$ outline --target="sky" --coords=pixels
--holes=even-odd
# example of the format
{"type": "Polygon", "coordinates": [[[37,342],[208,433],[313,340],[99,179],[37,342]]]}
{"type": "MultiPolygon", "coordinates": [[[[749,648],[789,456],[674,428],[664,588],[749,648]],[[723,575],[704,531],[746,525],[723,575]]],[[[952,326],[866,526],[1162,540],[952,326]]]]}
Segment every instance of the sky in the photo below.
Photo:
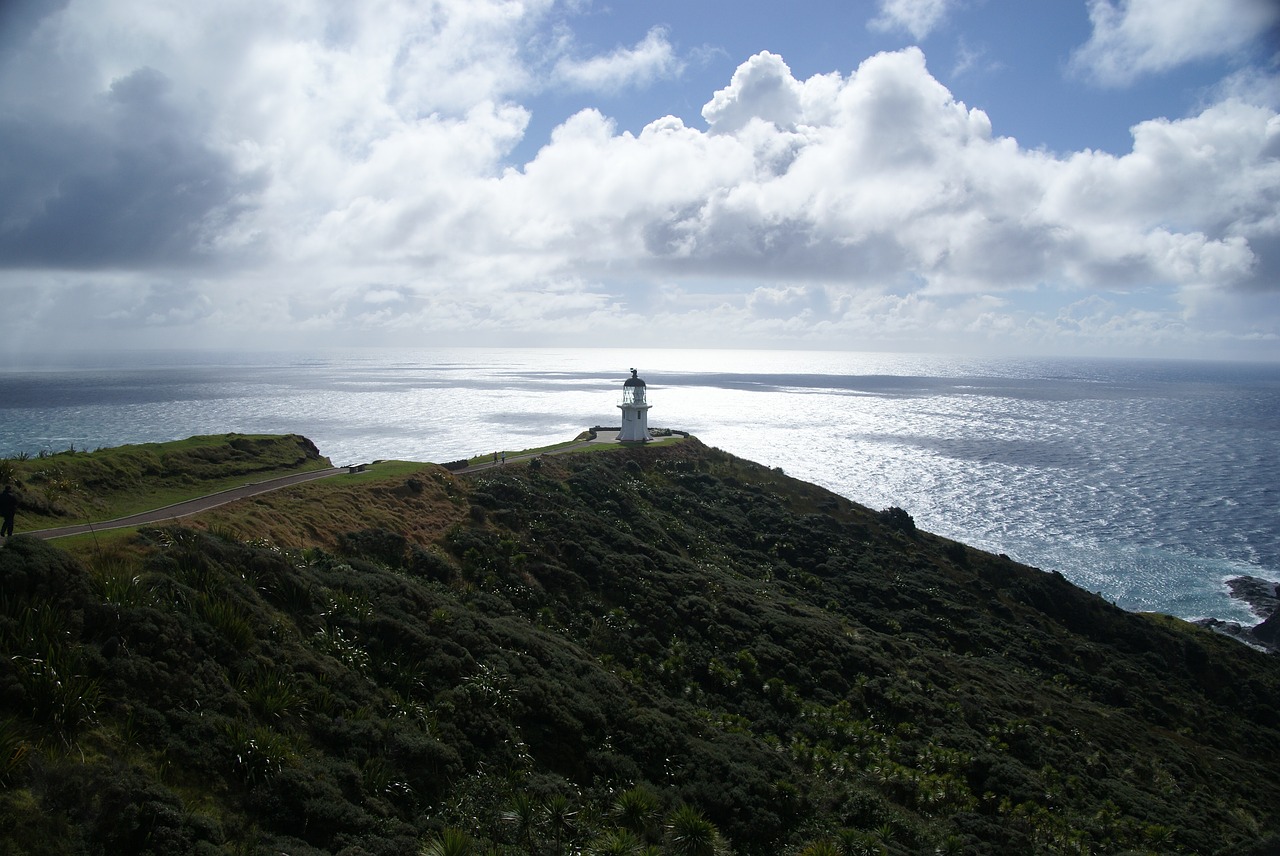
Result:
{"type": "Polygon", "coordinates": [[[4,0],[0,5],[0,356],[73,349],[578,346],[765,348],[1280,360],[1280,3],[1275,0],[741,0],[225,0],[4,0]]]}

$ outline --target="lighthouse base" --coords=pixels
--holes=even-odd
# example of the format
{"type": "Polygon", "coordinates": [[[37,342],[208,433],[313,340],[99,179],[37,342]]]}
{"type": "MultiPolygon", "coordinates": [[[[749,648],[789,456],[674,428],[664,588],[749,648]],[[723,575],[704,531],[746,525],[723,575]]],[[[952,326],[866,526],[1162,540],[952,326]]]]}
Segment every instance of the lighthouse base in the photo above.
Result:
{"type": "Polygon", "coordinates": [[[621,442],[647,442],[651,440],[647,423],[647,416],[648,406],[640,406],[618,405],[622,411],[622,426],[617,439],[621,442]]]}

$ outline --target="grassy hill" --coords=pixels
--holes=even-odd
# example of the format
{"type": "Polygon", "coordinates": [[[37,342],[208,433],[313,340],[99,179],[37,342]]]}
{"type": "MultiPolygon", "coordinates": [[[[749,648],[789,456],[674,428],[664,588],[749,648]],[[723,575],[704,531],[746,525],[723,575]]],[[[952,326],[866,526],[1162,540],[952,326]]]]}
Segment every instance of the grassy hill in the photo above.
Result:
{"type": "Polygon", "coordinates": [[[691,440],[673,446],[549,457],[463,477],[430,465],[399,464],[359,477],[311,484],[214,510],[182,528],[155,529],[76,555],[21,535],[0,551],[0,853],[348,853],[605,854],[1264,853],[1280,830],[1280,661],[1175,618],[1127,613],[1061,578],[918,531],[902,510],[875,511],[691,440]]]}
{"type": "Polygon", "coordinates": [[[193,437],[182,441],[124,446],[92,452],[75,450],[0,461],[0,484],[13,484],[23,507],[17,521],[17,531],[29,531],[86,521],[108,520],[275,476],[329,467],[330,463],[307,438],[297,436],[227,434],[193,437]]]}

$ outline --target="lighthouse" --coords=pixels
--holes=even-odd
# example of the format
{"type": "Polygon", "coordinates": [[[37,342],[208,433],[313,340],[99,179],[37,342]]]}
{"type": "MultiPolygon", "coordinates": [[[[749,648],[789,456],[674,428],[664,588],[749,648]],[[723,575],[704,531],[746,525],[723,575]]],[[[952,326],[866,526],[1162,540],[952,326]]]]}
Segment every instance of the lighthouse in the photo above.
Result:
{"type": "Polygon", "coordinates": [[[651,406],[646,399],[646,382],[637,376],[637,370],[632,368],[630,378],[625,381],[622,402],[619,406],[622,412],[622,427],[617,439],[622,442],[648,442],[650,438],[647,421],[647,413],[651,406]]]}

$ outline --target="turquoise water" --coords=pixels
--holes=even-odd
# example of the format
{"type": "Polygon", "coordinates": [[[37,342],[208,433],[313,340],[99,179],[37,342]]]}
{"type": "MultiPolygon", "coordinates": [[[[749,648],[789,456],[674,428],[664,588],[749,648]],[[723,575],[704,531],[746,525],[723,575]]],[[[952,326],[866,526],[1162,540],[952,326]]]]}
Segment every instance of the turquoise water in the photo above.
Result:
{"type": "Polygon", "coordinates": [[[386,458],[444,461],[500,449],[518,449],[561,441],[592,425],[617,425],[622,384],[634,365],[649,385],[650,425],[688,429],[709,445],[779,468],[872,507],[901,506],[923,528],[1053,570],[1127,608],[1252,621],[1246,607],[1230,599],[1222,581],[1237,574],[1280,577],[1280,365],[1156,361],[991,359],[828,352],[425,349],[312,353],[143,353],[33,357],[0,371],[0,455],[83,449],[231,431],[305,434],[339,465],[386,458]]]}

